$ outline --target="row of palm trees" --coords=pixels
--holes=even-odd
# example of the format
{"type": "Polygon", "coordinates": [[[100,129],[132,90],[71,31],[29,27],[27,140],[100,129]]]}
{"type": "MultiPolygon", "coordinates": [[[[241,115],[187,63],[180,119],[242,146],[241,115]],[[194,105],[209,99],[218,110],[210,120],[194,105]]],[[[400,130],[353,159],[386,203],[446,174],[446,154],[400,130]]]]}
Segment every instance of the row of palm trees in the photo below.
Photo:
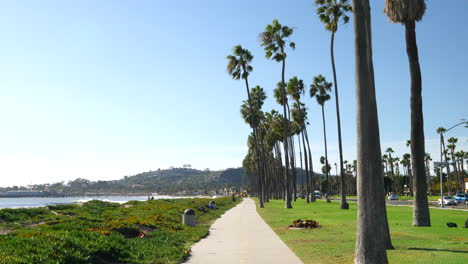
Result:
{"type": "MultiPolygon", "coordinates": [[[[392,248],[385,205],[383,167],[380,141],[373,65],[370,9],[369,0],[353,0],[353,7],[345,0],[315,0],[318,16],[331,33],[330,47],[335,90],[340,156],[340,175],[344,176],[341,142],[337,80],[333,51],[334,37],[340,22],[347,23],[349,19],[346,14],[352,9],[354,18],[356,87],[357,163],[358,218],[355,255],[355,263],[388,263],[386,249],[392,248]]],[[[255,175],[251,184],[255,186],[261,205],[271,197],[284,198],[286,207],[290,209],[295,187],[294,140],[295,135],[302,139],[302,147],[308,142],[305,128],[307,114],[305,107],[300,101],[294,101],[293,108],[289,106],[286,89],[289,85],[294,86],[295,80],[285,81],[286,49],[296,47],[289,39],[294,29],[282,25],[275,19],[260,35],[260,41],[265,50],[266,57],[282,64],[281,80],[275,92],[276,99],[283,107],[283,115],[275,111],[264,113],[261,108],[265,98],[263,90],[259,87],[257,92],[249,89],[247,78],[252,69],[249,63],[253,56],[239,45],[234,48],[234,54],[228,57],[228,73],[236,79],[244,78],[249,99],[242,107],[243,117],[253,129],[248,141],[249,151],[243,165],[251,175],[255,175]],[[280,144],[284,147],[281,153],[280,144]]],[[[427,198],[426,167],[423,124],[422,99],[422,86],[415,30],[417,21],[421,21],[426,9],[425,0],[385,0],[384,12],[391,22],[399,23],[405,26],[407,51],[411,80],[411,96],[410,100],[411,118],[411,155],[406,160],[413,176],[412,188],[414,196],[413,226],[430,226],[430,218],[427,198]]],[[[332,85],[322,76],[315,76],[311,89],[311,94],[323,108],[332,85]]],[[[304,146],[304,153],[307,172],[307,186],[313,187],[313,171],[310,152],[304,146]]],[[[325,146],[325,156],[321,160],[323,166],[322,171],[328,176],[330,167],[325,146]]],[[[341,208],[347,208],[343,186],[341,208]]],[[[327,134],[324,125],[324,140],[327,134]]],[[[342,178],[341,185],[346,184],[342,178]]]]}
{"type": "MultiPolygon", "coordinates": [[[[277,157],[285,156],[277,161],[284,161],[284,178],[285,208],[292,208],[291,200],[295,199],[297,190],[295,182],[296,178],[295,150],[294,135],[297,135],[299,145],[300,163],[304,162],[306,173],[307,188],[306,193],[314,189],[314,174],[306,126],[307,118],[307,112],[304,104],[300,101],[304,91],[304,83],[295,76],[286,83],[285,78],[285,68],[287,55],[286,48],[295,49],[295,43],[289,40],[294,30],[287,26],[283,26],[275,19],[271,24],[267,25],[264,31],[259,35],[260,43],[264,47],[266,58],[282,63],[281,80],[274,91],[275,99],[283,108],[283,116],[275,112],[271,113],[273,120],[282,119],[282,130],[279,134],[282,138],[283,152],[275,155],[277,157]],[[288,104],[288,95],[292,101],[292,107],[288,104]],[[301,138],[304,152],[304,160],[302,157],[301,138]]],[[[340,161],[341,191],[341,208],[346,210],[349,206],[346,201],[345,174],[343,164],[341,133],[337,81],[333,50],[334,44],[334,36],[337,31],[339,22],[348,23],[349,17],[345,14],[351,10],[351,6],[345,1],[326,1],[316,0],[317,13],[321,21],[325,24],[325,28],[331,32],[331,56],[333,75],[335,83],[335,98],[337,114],[340,161]]],[[[261,147],[266,145],[258,135],[257,131],[261,125],[263,113],[260,107],[254,105],[249,98],[247,109],[244,105],[242,110],[250,110],[250,116],[243,113],[244,119],[253,128],[252,137],[254,143],[247,157],[254,160],[253,168],[258,176],[254,181],[261,195],[261,207],[264,199],[268,199],[268,189],[263,189],[267,179],[266,171],[268,171],[266,159],[267,155],[271,150],[266,151],[261,147]]],[[[332,86],[322,75],[318,75],[314,79],[310,92],[312,97],[316,98],[317,102],[322,108],[322,115],[324,134],[325,158],[320,161],[324,164],[322,171],[326,176],[326,186],[327,201],[329,201],[330,190],[329,179],[330,166],[328,160],[324,108],[325,102],[329,100],[332,86]]],[[[248,75],[252,69],[250,62],[253,58],[249,51],[239,45],[234,47],[233,54],[227,57],[229,61],[227,71],[235,79],[245,79],[248,97],[251,97],[248,85],[248,75]]]]}
{"type": "MultiPolygon", "coordinates": [[[[385,152],[389,154],[383,154],[382,159],[383,167],[385,176],[391,179],[391,184],[386,184],[386,192],[402,194],[413,190],[412,183],[412,176],[413,176],[411,160],[411,154],[407,153],[403,154],[401,158],[399,157],[391,156],[394,152],[392,148],[387,148],[385,152]],[[400,169],[400,164],[402,167],[402,172],[400,169]],[[407,188],[404,188],[405,184],[407,188]]],[[[455,152],[456,144],[459,139],[451,137],[448,141],[450,143],[444,151],[446,159],[446,162],[452,161],[453,172],[450,174],[450,167],[447,174],[444,175],[448,177],[447,184],[448,195],[452,195],[452,192],[464,192],[464,180],[465,176],[464,161],[468,158],[468,154],[462,150],[455,152]],[[446,155],[450,153],[450,157],[446,155]],[[452,186],[454,182],[456,184],[452,186]]],[[[432,160],[430,153],[425,153],[424,160],[425,161],[426,177],[428,194],[432,195],[439,192],[435,188],[434,183],[439,183],[441,178],[437,179],[440,175],[440,166],[434,166],[434,173],[437,178],[431,179],[430,172],[430,163],[432,160]]],[[[411,146],[411,141],[407,140],[407,146],[411,146]]]]}

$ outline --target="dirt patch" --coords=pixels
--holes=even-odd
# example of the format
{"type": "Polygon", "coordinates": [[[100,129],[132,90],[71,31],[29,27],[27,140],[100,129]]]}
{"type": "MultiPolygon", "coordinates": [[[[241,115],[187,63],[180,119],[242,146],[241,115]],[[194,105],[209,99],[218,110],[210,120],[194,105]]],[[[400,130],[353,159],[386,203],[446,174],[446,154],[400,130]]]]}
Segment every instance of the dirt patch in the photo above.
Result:
{"type": "Polygon", "coordinates": [[[318,221],[312,220],[306,220],[296,219],[298,220],[294,220],[292,225],[289,226],[290,229],[313,229],[318,228],[320,227],[318,221]]]}

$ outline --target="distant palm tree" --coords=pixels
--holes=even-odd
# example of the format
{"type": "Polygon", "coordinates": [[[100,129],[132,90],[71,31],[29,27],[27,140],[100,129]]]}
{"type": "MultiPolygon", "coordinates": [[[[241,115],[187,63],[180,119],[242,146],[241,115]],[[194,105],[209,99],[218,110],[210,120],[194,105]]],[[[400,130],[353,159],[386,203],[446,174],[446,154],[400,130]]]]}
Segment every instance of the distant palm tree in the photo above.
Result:
{"type": "MultiPolygon", "coordinates": [[[[325,153],[325,168],[328,168],[328,161],[327,148],[326,131],[326,127],[324,109],[325,102],[331,99],[329,94],[331,91],[332,83],[326,81],[325,77],[319,74],[319,75],[314,77],[313,82],[310,87],[310,95],[313,99],[315,97],[317,102],[321,107],[322,112],[323,128],[324,137],[325,153]]],[[[329,171],[330,170],[326,169],[326,185],[327,191],[326,198],[327,202],[330,202],[330,190],[329,175],[329,171]]]]}
{"type": "Polygon", "coordinates": [[[425,153],[426,172],[427,176],[427,183],[429,191],[429,195],[432,195],[432,186],[430,172],[430,161],[432,161],[432,159],[429,153],[425,153]]]}
{"type": "Polygon", "coordinates": [[[394,161],[392,157],[392,153],[394,153],[393,149],[391,148],[387,148],[386,151],[388,154],[389,158],[388,160],[390,164],[391,175],[393,192],[395,192],[395,186],[394,169],[394,165],[393,163],[394,161]]]}
{"type": "Polygon", "coordinates": [[[455,157],[457,158],[459,169],[459,171],[462,177],[461,177],[463,181],[463,179],[465,175],[464,166],[464,159],[467,158],[468,158],[468,153],[467,153],[462,150],[459,151],[455,153],[455,157]]]}
{"type": "Polygon", "coordinates": [[[388,170],[388,155],[384,154],[383,156],[382,154],[382,164],[384,171],[384,175],[385,177],[388,170]]]}
{"type": "Polygon", "coordinates": [[[357,227],[354,262],[359,264],[370,263],[377,263],[384,264],[388,263],[386,248],[392,247],[388,227],[385,202],[380,140],[379,131],[372,52],[371,21],[369,0],[353,0],[355,62],[356,104],[357,108],[356,115],[357,137],[357,166],[359,166],[357,178],[358,202],[357,227]]]}
{"type": "Polygon", "coordinates": [[[424,157],[425,151],[424,129],[422,99],[422,82],[415,28],[416,26],[416,21],[420,21],[424,15],[426,8],[425,0],[386,0],[384,11],[391,22],[405,24],[406,38],[406,49],[410,68],[411,84],[411,96],[410,100],[411,116],[411,148],[413,168],[414,175],[413,180],[414,203],[413,212],[413,226],[431,226],[430,219],[429,206],[427,196],[427,189],[424,157]]]}
{"type": "Polygon", "coordinates": [[[346,191],[344,176],[345,178],[343,163],[343,156],[341,132],[341,127],[339,105],[338,86],[334,55],[334,37],[338,29],[339,21],[345,24],[349,22],[349,18],[346,13],[352,10],[352,9],[347,0],[315,0],[315,4],[318,6],[317,11],[321,22],[325,24],[325,28],[331,32],[331,41],[330,45],[331,59],[335,89],[335,97],[337,120],[339,150],[341,185],[341,200],[340,209],[349,209],[349,205],[346,201],[345,189],[346,191]]]}
{"type": "Polygon", "coordinates": [[[412,190],[411,180],[410,179],[412,178],[411,165],[411,154],[407,153],[404,153],[402,159],[402,164],[406,170],[407,180],[406,184],[410,191],[411,190],[412,190]]]}
{"type": "MultiPolygon", "coordinates": [[[[447,147],[450,151],[451,159],[453,160],[453,164],[455,180],[457,192],[461,192],[463,184],[461,184],[460,177],[458,170],[455,156],[455,152],[456,144],[458,141],[458,139],[453,137],[452,137],[447,140],[449,144],[448,143],[447,147]]],[[[450,180],[450,175],[449,178],[450,180]]]]}
{"type": "MultiPolygon", "coordinates": [[[[282,90],[283,101],[286,101],[286,92],[285,90],[286,86],[285,79],[285,63],[287,55],[285,51],[287,43],[291,49],[295,49],[295,43],[287,40],[293,34],[293,29],[287,26],[283,26],[275,19],[271,24],[267,25],[264,31],[259,36],[260,41],[265,50],[266,58],[282,63],[282,90]]],[[[290,187],[289,162],[288,131],[286,104],[283,104],[284,124],[283,123],[284,129],[283,141],[285,160],[285,173],[286,191],[285,208],[292,208],[291,200],[290,187]]]]}
{"type": "MultiPolygon", "coordinates": [[[[435,131],[439,134],[441,134],[442,153],[443,153],[444,160],[446,163],[449,159],[447,156],[447,152],[443,133],[447,132],[446,131],[446,129],[442,127],[440,127],[435,131]]],[[[450,166],[446,166],[447,170],[447,183],[448,195],[451,196],[451,181],[449,180],[450,176],[450,166]]],[[[442,171],[444,170],[441,167],[442,171]]]]}

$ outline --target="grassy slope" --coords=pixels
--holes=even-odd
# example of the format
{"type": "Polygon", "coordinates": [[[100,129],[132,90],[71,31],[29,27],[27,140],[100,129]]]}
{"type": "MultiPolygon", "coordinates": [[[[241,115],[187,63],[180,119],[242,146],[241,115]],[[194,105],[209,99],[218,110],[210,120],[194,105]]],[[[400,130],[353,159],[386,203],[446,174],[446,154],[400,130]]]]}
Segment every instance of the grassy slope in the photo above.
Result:
{"type": "Polygon", "coordinates": [[[237,204],[231,201],[231,197],[214,199],[219,209],[211,210],[204,207],[211,199],[194,199],[154,200],[143,202],[133,201],[123,205],[98,201],[90,201],[82,206],[70,205],[49,206],[49,208],[19,209],[6,209],[0,210],[0,231],[10,230],[8,235],[0,235],[0,263],[177,263],[187,257],[191,245],[208,234],[209,227],[213,221],[227,210],[237,204]],[[181,224],[182,214],[186,208],[193,208],[196,212],[198,225],[194,227],[185,226],[181,224]],[[137,237],[143,229],[146,234],[144,238],[137,237]]]}
{"type": "MultiPolygon", "coordinates": [[[[315,203],[307,205],[304,200],[299,200],[293,204],[293,209],[284,209],[284,202],[280,200],[273,200],[269,203],[265,203],[265,209],[257,208],[258,212],[280,237],[297,255],[305,263],[352,263],[355,243],[357,203],[350,203],[350,210],[340,210],[338,201],[328,204],[320,200],[315,203]],[[297,218],[304,219],[313,219],[319,222],[322,227],[315,230],[291,230],[287,228],[297,218]]],[[[468,229],[461,228],[468,216],[468,212],[462,211],[431,209],[431,215],[432,227],[412,227],[412,207],[389,206],[387,209],[392,240],[395,250],[387,250],[390,263],[467,263],[468,255],[468,229]],[[446,222],[454,222],[458,224],[459,228],[446,228],[446,222]]]]}

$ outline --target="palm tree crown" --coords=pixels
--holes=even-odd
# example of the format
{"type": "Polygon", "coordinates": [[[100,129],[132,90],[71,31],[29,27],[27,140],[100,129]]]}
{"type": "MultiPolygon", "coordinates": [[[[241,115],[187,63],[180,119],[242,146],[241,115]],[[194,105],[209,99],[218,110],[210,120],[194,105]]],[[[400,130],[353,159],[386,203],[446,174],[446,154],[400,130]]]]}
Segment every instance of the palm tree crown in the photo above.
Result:
{"type": "Polygon", "coordinates": [[[346,15],[346,12],[352,10],[352,7],[349,5],[348,0],[315,0],[315,3],[318,7],[316,11],[319,16],[321,22],[325,24],[325,28],[330,31],[335,32],[338,30],[338,25],[340,21],[344,24],[349,23],[349,16],[346,15]]]}
{"type": "Polygon", "coordinates": [[[295,47],[295,43],[285,39],[292,35],[294,29],[287,26],[283,26],[275,19],[272,23],[266,26],[264,32],[260,33],[259,37],[261,44],[261,46],[265,46],[266,56],[267,59],[272,59],[278,62],[282,61],[286,58],[286,54],[284,50],[287,43],[289,43],[289,45],[293,50],[295,47]]]}
{"type": "Polygon", "coordinates": [[[315,76],[313,82],[314,83],[310,85],[310,96],[316,98],[318,104],[322,106],[324,106],[325,102],[329,100],[331,98],[329,94],[331,91],[332,83],[326,81],[325,77],[319,74],[319,75],[315,76]]]}
{"type": "Polygon", "coordinates": [[[276,87],[273,91],[275,99],[278,104],[282,105],[286,104],[288,100],[284,93],[285,91],[286,90],[282,88],[283,84],[281,81],[277,83],[277,89],[276,87]]]}
{"type": "Polygon", "coordinates": [[[384,12],[388,17],[391,23],[399,23],[404,24],[408,22],[416,21],[420,21],[424,15],[426,8],[425,0],[385,0],[385,5],[384,12]]]}
{"type": "Polygon", "coordinates": [[[233,47],[233,55],[228,55],[226,58],[228,59],[227,72],[231,75],[233,79],[238,80],[241,78],[245,80],[253,69],[253,67],[248,64],[252,61],[253,57],[248,49],[243,49],[241,45],[237,45],[233,47]]]}
{"type": "Polygon", "coordinates": [[[438,127],[436,131],[439,135],[441,133],[445,133],[446,131],[447,130],[443,127],[439,127],[439,129],[438,127]]]}
{"type": "Polygon", "coordinates": [[[299,79],[295,76],[294,77],[290,79],[287,85],[287,94],[289,94],[295,101],[299,101],[301,96],[304,92],[304,85],[303,80],[299,79]]]}

